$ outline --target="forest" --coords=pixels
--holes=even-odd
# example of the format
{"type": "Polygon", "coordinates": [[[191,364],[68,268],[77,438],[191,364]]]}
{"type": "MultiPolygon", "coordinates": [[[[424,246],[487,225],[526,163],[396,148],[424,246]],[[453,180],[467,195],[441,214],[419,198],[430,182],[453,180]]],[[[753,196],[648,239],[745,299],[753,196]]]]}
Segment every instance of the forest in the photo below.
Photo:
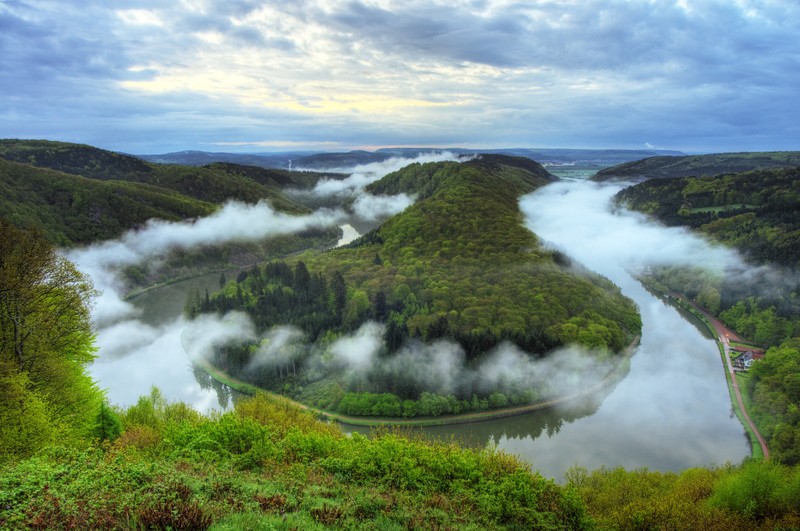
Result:
{"type": "Polygon", "coordinates": [[[544,478],[516,458],[491,448],[465,449],[452,442],[427,442],[404,432],[383,430],[369,436],[345,436],[337,425],[320,421],[279,396],[261,394],[238,402],[231,411],[204,416],[182,402],[168,402],[156,388],[127,408],[109,405],[85,371],[94,354],[87,317],[93,294],[85,278],[57,255],[41,233],[22,231],[5,222],[0,223],[0,279],[0,338],[0,529],[320,529],[331,528],[401,529],[416,528],[501,529],[638,529],[647,528],[740,530],[794,528],[800,525],[800,473],[797,468],[755,461],[711,469],[689,469],[679,473],[572,468],[563,486],[544,478]]]}
{"type": "MultiPolygon", "coordinates": [[[[728,298],[716,287],[728,318],[772,346],[765,361],[752,369],[753,390],[762,418],[772,417],[771,445],[779,449],[778,460],[667,473],[639,470],[572,468],[561,485],[541,477],[516,458],[490,448],[464,449],[451,442],[426,442],[404,431],[377,431],[369,437],[344,435],[337,426],[320,421],[279,396],[262,394],[237,402],[232,411],[202,415],[184,403],[167,401],[156,388],[128,408],[109,404],[86,370],[96,354],[88,313],[96,294],[87,278],[56,251],[52,232],[2,219],[0,233],[0,529],[159,529],[328,528],[405,529],[422,527],[448,529],[790,529],[800,527],[800,473],[795,463],[799,346],[796,339],[778,339],[798,332],[783,298],[728,298]]],[[[448,164],[416,166],[375,185],[386,190],[426,189],[405,218],[394,219],[345,249],[300,254],[247,269],[236,278],[220,277],[221,292],[192,298],[190,312],[220,304],[248,310],[265,293],[263,326],[272,325],[281,306],[303,308],[288,320],[311,337],[318,326],[318,342],[355,328],[363,318],[395,322],[401,334],[416,334],[421,343],[442,333],[468,346],[475,325],[486,331],[488,344],[501,340],[524,342],[513,327],[527,321],[512,318],[508,327],[497,326],[491,314],[450,312],[451,302],[514,301],[527,276],[556,279],[538,294],[549,304],[565,303],[542,314],[569,319],[543,327],[551,341],[575,340],[614,346],[614,334],[568,335],[587,330],[594,312],[604,317],[617,311],[621,334],[636,332],[639,318],[608,282],[586,272],[557,251],[543,248],[534,235],[521,231],[513,197],[548,180],[504,160],[455,168],[448,164]],[[472,238],[498,254],[491,266],[515,278],[511,286],[494,279],[472,299],[446,297],[449,290],[466,291],[459,278],[490,259],[469,243],[472,238]],[[486,205],[477,198],[501,172],[508,177],[502,193],[486,205]],[[483,225],[447,206],[449,200],[470,211],[492,213],[483,225]],[[420,267],[437,273],[437,283],[413,282],[420,267]],[[595,308],[579,306],[577,292],[590,289],[595,308]],[[433,249],[423,243],[431,236],[453,242],[433,249]],[[556,301],[546,299],[548,289],[565,284],[556,301]],[[447,219],[448,225],[425,226],[424,220],[447,219]],[[520,264],[533,257],[538,268],[526,269],[520,264]]],[[[434,409],[462,407],[464,401],[423,391],[414,402],[390,393],[342,392],[340,407],[387,415],[384,410],[435,415],[434,409]]],[[[57,181],[67,175],[17,162],[2,167],[4,172],[18,172],[13,187],[42,175],[57,181]]],[[[510,398],[501,392],[476,397],[474,408],[502,406],[510,398]]],[[[708,272],[681,277],[684,285],[696,279],[697,297],[717,279],[708,272]]],[[[705,302],[717,299],[706,289],[705,302]]],[[[313,397],[313,384],[302,392],[313,397]]],[[[687,274],[674,270],[663,277],[687,274]]]]}
{"type": "Polygon", "coordinates": [[[437,416],[527,403],[560,392],[545,383],[509,378],[490,386],[482,382],[479,366],[502,344],[514,344],[530,362],[566,344],[577,344],[608,360],[621,352],[641,331],[637,307],[607,280],[584,270],[560,253],[542,246],[535,235],[523,226],[516,198],[553,179],[542,167],[530,160],[492,155],[473,162],[413,164],[370,185],[371,192],[393,194],[416,191],[417,202],[346,248],[305,253],[291,260],[271,262],[241,273],[235,281],[229,280],[219,292],[188,301],[190,317],[206,312],[246,311],[264,335],[277,326],[293,326],[313,348],[296,346],[291,355],[270,353],[270,340],[230,347],[217,355],[212,364],[241,379],[303,400],[313,390],[321,390],[313,405],[353,415],[392,416],[437,416]],[[382,331],[377,363],[358,377],[329,361],[338,341],[356,333],[371,322],[378,323],[382,331]],[[447,387],[438,381],[426,382],[407,369],[412,350],[428,360],[437,355],[424,347],[447,339],[458,350],[456,363],[475,370],[447,387]]]}
{"type": "MultiPolygon", "coordinates": [[[[147,163],[138,158],[79,144],[33,140],[0,140],[0,215],[17,227],[40,230],[50,242],[64,249],[117,238],[127,231],[142,228],[149,220],[186,221],[209,215],[231,200],[252,203],[267,201],[276,211],[294,214],[309,213],[310,209],[284,194],[285,187],[308,188],[324,177],[334,178],[342,176],[307,172],[288,172],[220,163],[199,167],[147,163]]],[[[132,288],[141,288],[174,278],[236,266],[313,247],[321,247],[337,241],[338,229],[332,227],[314,229],[264,242],[209,246],[199,251],[178,251],[167,258],[166,267],[156,270],[145,263],[127,268],[127,280],[132,288]]]]}
{"type": "Polygon", "coordinates": [[[717,153],[698,155],[664,156],[655,156],[632,161],[601,169],[591,179],[598,182],[613,180],[639,181],[645,179],[670,179],[686,177],[711,177],[719,175],[780,168],[790,169],[800,166],[800,151],[785,151],[783,152],[759,152],[717,153]]]}
{"type": "Polygon", "coordinates": [[[739,272],[709,271],[698,264],[697,268],[665,267],[653,269],[649,279],[663,289],[682,293],[721,318],[725,324],[767,350],[766,358],[752,367],[746,385],[753,401],[751,413],[760,430],[769,441],[771,451],[782,462],[793,464],[800,462],[800,415],[798,409],[797,359],[800,354],[797,339],[800,335],[800,289],[795,276],[800,260],[800,171],[795,168],[756,171],[707,177],[652,180],[622,190],[616,197],[617,204],[650,214],[666,225],[688,227],[715,241],[737,248],[746,261],[739,272]]]}

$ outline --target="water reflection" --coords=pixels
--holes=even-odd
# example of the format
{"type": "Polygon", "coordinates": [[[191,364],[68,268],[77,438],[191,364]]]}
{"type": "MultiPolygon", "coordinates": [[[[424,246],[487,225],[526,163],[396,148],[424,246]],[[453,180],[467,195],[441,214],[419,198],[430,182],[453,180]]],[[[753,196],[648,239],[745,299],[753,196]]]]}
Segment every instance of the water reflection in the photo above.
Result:
{"type": "MultiPolygon", "coordinates": [[[[202,412],[230,408],[235,391],[213,380],[191,362],[181,342],[186,323],[182,316],[183,308],[190,293],[216,290],[219,286],[220,273],[213,273],[160,287],[137,296],[130,302],[139,310],[136,315],[100,330],[98,334],[98,357],[90,368],[92,376],[106,392],[110,403],[122,406],[134,405],[139,397],[148,394],[153,386],[158,387],[167,399],[184,401],[202,412]]],[[[229,278],[235,277],[236,271],[225,272],[229,278]]]]}

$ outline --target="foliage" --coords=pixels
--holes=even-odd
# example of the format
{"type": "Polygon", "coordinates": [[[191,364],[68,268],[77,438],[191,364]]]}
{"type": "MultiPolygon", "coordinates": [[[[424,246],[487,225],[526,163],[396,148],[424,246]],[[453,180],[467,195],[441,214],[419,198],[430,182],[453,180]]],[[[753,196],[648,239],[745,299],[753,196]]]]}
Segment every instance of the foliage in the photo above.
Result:
{"type": "Polygon", "coordinates": [[[0,460],[24,452],[31,453],[57,434],[67,438],[84,435],[90,430],[101,394],[85,369],[94,358],[93,336],[88,308],[94,292],[88,279],[54,249],[40,233],[22,231],[0,219],[0,377],[5,383],[0,399],[0,410],[4,418],[0,442],[0,460]],[[22,448],[23,438],[28,438],[28,448],[22,448]]]}
{"type": "Polygon", "coordinates": [[[800,469],[771,462],[747,461],[740,466],[688,469],[678,473],[603,468],[590,472],[579,467],[568,470],[564,486],[543,478],[514,457],[492,449],[464,449],[451,442],[429,441],[388,430],[345,436],[337,426],[322,422],[280,398],[263,395],[237,402],[233,411],[202,416],[182,403],[166,403],[156,389],[133,407],[119,412],[129,423],[120,437],[110,445],[76,447],[51,446],[34,457],[16,460],[0,469],[0,529],[101,529],[124,528],[195,529],[322,529],[327,527],[377,529],[437,528],[455,529],[665,529],[740,530],[793,529],[800,525],[800,469]],[[150,427],[154,442],[141,446],[142,424],[130,424],[131,419],[145,419],[142,410],[151,410],[150,427]]]}
{"type": "Polygon", "coordinates": [[[764,436],[769,440],[771,454],[781,462],[794,465],[800,464],[800,338],[794,338],[768,350],[765,359],[758,363],[754,364],[750,372],[749,390],[754,399],[752,414],[764,436]]]}
{"type": "Polygon", "coordinates": [[[118,415],[104,400],[100,405],[96,418],[94,429],[92,431],[92,436],[99,441],[112,441],[118,438],[122,431],[122,425],[118,415]]]}
{"type": "MultiPolygon", "coordinates": [[[[187,420],[168,418],[155,431],[159,443],[144,450],[131,443],[132,424],[114,444],[97,448],[73,449],[56,447],[0,471],[0,528],[170,528],[174,529],[295,528],[314,529],[331,526],[349,528],[396,529],[427,527],[470,529],[584,529],[590,526],[582,503],[571,492],[534,473],[513,457],[491,450],[467,450],[450,443],[425,442],[386,432],[372,437],[344,436],[338,427],[319,421],[279,399],[261,396],[238,403],[235,411],[187,420]]],[[[181,409],[177,405],[163,403],[155,409],[181,409]]],[[[122,418],[131,417],[131,411],[121,411],[122,418]]]]}
{"type": "Polygon", "coordinates": [[[800,507],[797,502],[800,476],[797,469],[761,461],[748,461],[739,467],[728,466],[715,469],[691,468],[678,473],[664,473],[641,469],[633,471],[604,468],[591,472],[575,467],[567,473],[568,485],[576,490],[586,503],[588,514],[596,520],[598,528],[628,530],[661,529],[749,530],[766,529],[795,529],[800,523],[800,507]]]}

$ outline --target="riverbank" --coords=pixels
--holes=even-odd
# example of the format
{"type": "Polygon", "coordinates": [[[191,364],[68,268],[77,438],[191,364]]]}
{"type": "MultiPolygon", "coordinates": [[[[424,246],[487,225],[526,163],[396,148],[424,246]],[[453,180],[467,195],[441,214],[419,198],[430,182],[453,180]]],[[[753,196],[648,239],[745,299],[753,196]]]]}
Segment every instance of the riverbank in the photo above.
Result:
{"type": "Polygon", "coordinates": [[[748,436],[750,443],[752,457],[765,460],[769,460],[769,451],[768,444],[750,417],[739,384],[739,379],[732,365],[730,354],[731,341],[746,344],[742,338],[705,310],[692,301],[677,292],[664,292],[640,277],[636,277],[646,288],[659,294],[682,309],[690,313],[707,327],[715,339],[724,367],[728,389],[732,407],[736,416],[742,424],[748,436]]]}
{"type": "Polygon", "coordinates": [[[377,427],[386,426],[423,427],[465,424],[506,418],[551,408],[599,393],[617,383],[628,371],[631,358],[641,338],[637,335],[624,351],[615,367],[595,384],[575,393],[554,397],[527,405],[454,415],[408,419],[400,418],[355,417],[316,408],[235,378],[205,361],[193,362],[215,380],[243,394],[252,395],[259,393],[265,393],[282,399],[327,420],[353,426],[377,427]]]}

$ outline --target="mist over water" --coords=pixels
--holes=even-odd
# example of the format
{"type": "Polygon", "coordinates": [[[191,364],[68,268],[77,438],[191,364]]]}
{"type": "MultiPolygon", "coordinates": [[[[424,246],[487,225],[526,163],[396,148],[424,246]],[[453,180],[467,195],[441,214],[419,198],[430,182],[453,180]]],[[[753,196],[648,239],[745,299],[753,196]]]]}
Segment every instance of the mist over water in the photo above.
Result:
{"type": "MultiPolygon", "coordinates": [[[[592,469],[600,466],[670,470],[740,461],[750,453],[742,425],[733,417],[722,365],[716,345],[670,307],[643,289],[627,272],[627,268],[658,263],[712,263],[722,268],[739,259],[731,252],[713,247],[686,231],[662,228],[639,215],[609,209],[609,200],[618,187],[578,183],[556,183],[523,198],[520,204],[529,227],[543,239],[593,270],[608,277],[639,305],[643,321],[643,339],[631,362],[630,373],[607,394],[538,413],[475,424],[425,429],[431,436],[455,436],[480,446],[490,442],[521,457],[546,476],[560,478],[573,463],[592,469]]],[[[190,359],[227,340],[256,336],[251,323],[241,314],[189,322],[179,315],[190,290],[217,289],[218,272],[147,293],[130,302],[123,300],[115,262],[106,252],[121,242],[112,242],[71,256],[106,293],[94,313],[100,352],[91,372],[107,390],[112,404],[131,405],[155,384],[169,400],[182,400],[203,411],[226,406],[228,399],[195,376],[190,359]]],[[[520,358],[515,351],[500,349],[481,370],[484,378],[507,377],[508,367],[525,377],[514,362],[520,358]]],[[[370,360],[359,358],[344,340],[334,359],[356,368],[370,360]]],[[[592,369],[577,371],[589,377],[575,380],[577,387],[593,385],[592,369]]],[[[368,340],[377,333],[367,327],[352,339],[368,340]]],[[[288,341],[296,340],[290,331],[276,330],[288,341]]],[[[141,253],[141,259],[152,259],[158,253],[141,253]]],[[[560,370],[581,358],[567,358],[560,370]]],[[[269,362],[271,353],[264,351],[264,362],[269,362]]],[[[333,224],[339,216],[329,216],[333,224]]]]}
{"type": "MultiPolygon", "coordinates": [[[[190,291],[212,292],[218,288],[219,273],[199,277],[143,294],[132,301],[127,300],[120,270],[126,266],[147,262],[154,267],[174,250],[186,250],[230,242],[258,241],[276,236],[300,232],[309,228],[338,225],[353,216],[372,223],[403,210],[414,201],[408,196],[373,196],[364,191],[365,186],[408,164],[457,159],[452,153],[437,153],[414,158],[393,158],[383,162],[335,170],[351,175],[344,180],[322,180],[312,194],[352,199],[352,212],[348,213],[339,208],[321,208],[307,215],[290,215],[276,211],[266,202],[251,204],[229,202],[212,215],[192,221],[172,222],[151,219],[142,229],[125,233],[121,238],[70,251],[66,256],[92,279],[100,294],[93,309],[92,318],[96,334],[97,358],[90,371],[112,403],[125,406],[135,403],[138,397],[149,393],[151,386],[157,386],[168,399],[185,401],[201,411],[225,406],[227,399],[218,401],[217,393],[209,386],[201,386],[193,373],[191,359],[206,357],[210,349],[227,340],[255,337],[252,323],[244,315],[208,316],[194,322],[187,321],[181,314],[190,291]]],[[[359,235],[353,227],[346,223],[340,243],[346,243],[359,235]]]]}
{"type": "MultiPolygon", "coordinates": [[[[620,187],[574,182],[550,185],[523,198],[520,204],[528,226],[546,242],[550,242],[587,267],[608,277],[639,305],[643,323],[642,342],[632,359],[629,373],[614,389],[593,414],[560,424],[559,429],[550,434],[537,423],[542,420],[533,415],[497,422],[482,434],[503,449],[520,455],[547,476],[560,477],[569,466],[576,464],[592,469],[600,466],[670,470],[740,461],[750,453],[743,426],[733,414],[721,359],[715,342],[705,337],[673,308],[648,292],[627,272],[626,268],[659,264],[703,264],[723,268],[740,260],[734,253],[710,245],[702,239],[683,230],[663,227],[638,214],[611,209],[609,200],[620,187]],[[530,423],[532,433],[545,433],[535,438],[521,433],[518,424],[530,423]]],[[[582,404],[573,404],[566,411],[581,411],[582,404]]]]}

